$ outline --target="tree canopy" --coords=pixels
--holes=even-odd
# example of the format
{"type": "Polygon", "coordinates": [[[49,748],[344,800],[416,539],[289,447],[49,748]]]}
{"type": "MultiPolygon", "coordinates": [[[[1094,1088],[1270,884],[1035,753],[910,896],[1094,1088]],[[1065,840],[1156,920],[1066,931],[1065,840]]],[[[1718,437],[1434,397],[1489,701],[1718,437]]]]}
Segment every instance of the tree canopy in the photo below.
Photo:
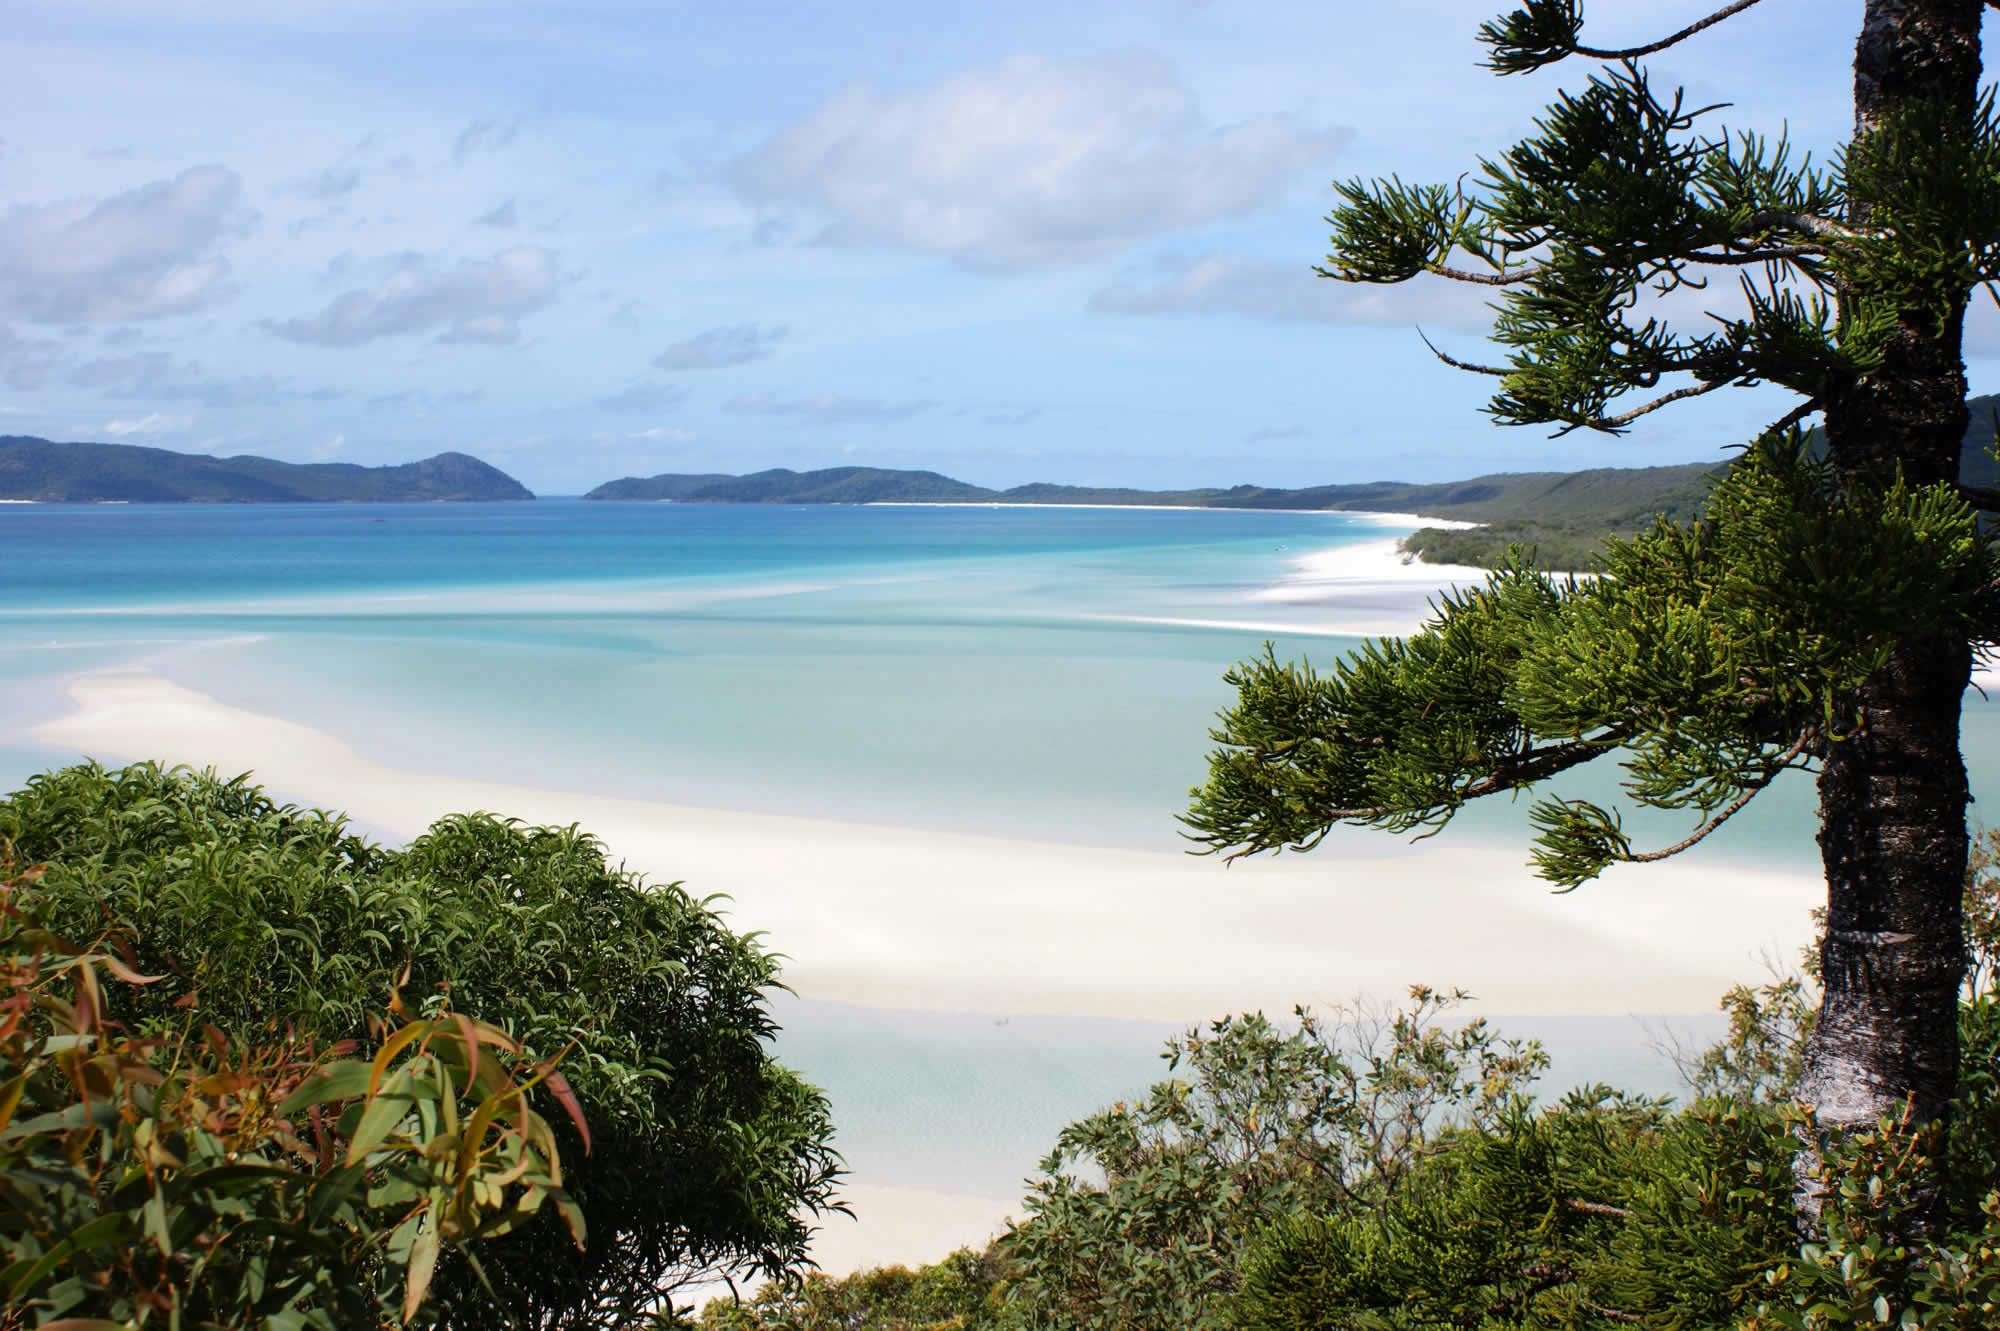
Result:
{"type": "Polygon", "coordinates": [[[552,1216],[492,1242],[485,1266],[493,1293],[463,1264],[444,1262],[435,1295],[454,1325],[594,1326],[637,1317],[687,1282],[790,1270],[802,1261],[814,1212],[831,1207],[839,1171],[824,1097],[770,1057],[767,992],[778,983],[778,960],[676,884],[650,885],[606,860],[603,848],[576,828],[532,828],[484,813],[446,818],[402,851],[383,848],[353,833],[337,815],[278,804],[249,782],[143,764],[115,771],[88,764],[40,776],[0,804],[0,836],[43,870],[34,892],[40,919],[66,937],[121,939],[136,967],[163,979],[122,995],[118,1017],[145,1030],[211,1026],[252,1041],[279,1030],[326,1042],[359,1037],[393,989],[420,1019],[452,1011],[478,1014],[538,1059],[558,1055],[588,1124],[589,1146],[543,1087],[533,1094],[552,1127],[588,1237],[581,1251],[552,1216]]]}

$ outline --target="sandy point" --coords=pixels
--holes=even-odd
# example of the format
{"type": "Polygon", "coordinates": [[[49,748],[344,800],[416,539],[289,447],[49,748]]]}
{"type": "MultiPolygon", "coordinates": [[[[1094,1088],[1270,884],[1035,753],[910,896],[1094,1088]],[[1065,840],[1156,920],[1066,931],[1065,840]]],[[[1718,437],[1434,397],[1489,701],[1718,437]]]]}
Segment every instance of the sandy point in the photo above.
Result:
{"type": "Polygon", "coordinates": [[[736,926],[761,929],[789,960],[786,978],[803,996],[882,1007],[1196,1020],[1229,1011],[1400,994],[1412,981],[1466,987],[1494,1011],[1584,1013],[1704,1010],[1767,949],[1801,943],[1820,886],[1811,875],[1697,860],[1611,874],[1585,891],[1557,898],[1524,867],[1524,848],[1404,843],[1360,832],[1309,855],[1224,864],[1215,859],[681,806],[398,769],[373,761],[345,740],[278,717],[244,711],[149,673],[82,676],[68,685],[71,710],[34,728],[39,743],[112,762],[150,758],[254,774],[286,799],[343,810],[386,839],[407,839],[446,813],[483,808],[542,823],[583,825],[628,864],[657,880],[683,880],[697,894],[728,893],[736,926]]]}

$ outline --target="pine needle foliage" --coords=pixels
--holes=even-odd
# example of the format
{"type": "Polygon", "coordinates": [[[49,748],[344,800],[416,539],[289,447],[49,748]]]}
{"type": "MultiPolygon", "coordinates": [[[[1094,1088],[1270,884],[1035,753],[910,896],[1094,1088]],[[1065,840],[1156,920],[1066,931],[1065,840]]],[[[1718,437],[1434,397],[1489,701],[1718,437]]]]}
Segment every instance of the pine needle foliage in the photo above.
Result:
{"type": "MultiPolygon", "coordinates": [[[[1399,283],[1426,273],[1486,285],[1496,293],[1493,338],[1507,353],[1504,364],[1479,368],[1501,380],[1488,408],[1498,422],[1615,431],[1664,403],[1726,387],[1776,382],[1811,398],[1880,367],[1885,341],[1911,309],[1928,309],[1940,328],[1960,315],[1967,293],[2000,275],[2000,138],[1990,95],[1967,123],[1918,106],[1899,109],[1854,147],[1817,164],[1783,138],[1732,130],[1718,122],[1723,106],[1689,106],[1681,92],[1661,93],[1631,53],[1582,46],[1583,9],[1575,0],[1534,0],[1480,30],[1492,69],[1503,74],[1528,72],[1578,54],[1608,60],[1580,91],[1560,93],[1526,138],[1455,184],[1355,179],[1339,182],[1323,275],[1350,282],[1399,283]],[[1739,286],[1744,312],[1719,313],[1684,329],[1660,313],[1659,297],[1706,288],[1712,280],[1739,286]],[[1613,407],[1629,393],[1651,393],[1678,384],[1633,412],[1613,407]]],[[[1747,4],[1737,4],[1657,46],[1670,45],[1747,4]]]]}
{"type": "MultiPolygon", "coordinates": [[[[1988,639],[1995,560],[1973,512],[1950,485],[1849,488],[1796,430],[1760,438],[1713,490],[1698,523],[1659,522],[1638,537],[1608,541],[1600,578],[1555,577],[1515,560],[1482,585],[1445,594],[1416,635],[1372,640],[1324,672],[1264,655],[1227,674],[1238,698],[1216,725],[1208,776],[1184,821],[1198,843],[1234,855],[1313,847],[1342,822],[1406,833],[1441,829],[1469,798],[1533,789],[1567,769],[1617,754],[1625,796],[1638,807],[1693,811],[1690,845],[1745,805],[1784,770],[1809,767],[1819,746],[1850,731],[1852,690],[1881,667],[1899,633],[1945,631],[1988,639]]],[[[1613,864],[1653,859],[1679,848],[1635,849],[1618,810],[1583,801],[1544,799],[1533,808],[1537,871],[1559,887],[1574,888],[1613,864]]]]}

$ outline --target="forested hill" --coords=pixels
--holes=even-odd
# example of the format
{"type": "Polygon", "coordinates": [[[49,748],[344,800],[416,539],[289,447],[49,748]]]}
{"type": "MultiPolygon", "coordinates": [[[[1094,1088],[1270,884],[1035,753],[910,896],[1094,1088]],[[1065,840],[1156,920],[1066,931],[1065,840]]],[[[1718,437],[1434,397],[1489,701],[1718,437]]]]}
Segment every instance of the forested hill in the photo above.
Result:
{"type": "Polygon", "coordinates": [[[871,503],[894,502],[1152,505],[1207,507],[1405,511],[1484,522],[1505,521],[1528,515],[1643,513],[1693,506],[1705,488],[1706,464],[1675,467],[1493,475],[1443,484],[1381,482],[1288,489],[1249,485],[1172,491],[1087,487],[1037,483],[997,491],[931,472],[849,467],[804,472],[776,469],[743,476],[670,474],[609,482],[587,493],[585,499],[661,501],[692,503],[871,503]]]}
{"type": "Polygon", "coordinates": [[[584,499],[728,503],[989,502],[1002,498],[999,493],[927,471],[909,471],[862,467],[841,467],[801,473],[780,468],[739,476],[720,474],[665,474],[647,478],[626,478],[601,485],[587,493],[584,499]]]}
{"type": "MultiPolygon", "coordinates": [[[[1638,531],[1660,513],[1679,521],[1693,517],[1723,464],[1695,463],[1668,467],[1595,469],[1575,472],[1501,473],[1441,484],[1378,482],[1286,489],[1251,485],[1166,491],[1034,483],[996,491],[932,472],[850,467],[801,472],[778,468],[749,475],[671,474],[612,481],[589,492],[585,499],[719,503],[867,503],[902,502],[1144,505],[1398,512],[1486,524],[1472,532],[1424,528],[1405,541],[1406,548],[1429,562],[1491,565],[1516,544],[1531,550],[1538,563],[1554,569],[1587,569],[1607,536],[1638,531]]],[[[1971,420],[1962,446],[1961,479],[1976,486],[2000,486],[2000,465],[1990,455],[2000,394],[1970,399],[1971,420]]]]}
{"type": "Polygon", "coordinates": [[[371,467],[342,463],[298,464],[251,456],[220,458],[138,446],[92,443],[57,443],[36,437],[0,437],[0,499],[53,502],[304,502],[528,500],[535,496],[512,477],[470,455],[450,452],[402,465],[371,467]]]}

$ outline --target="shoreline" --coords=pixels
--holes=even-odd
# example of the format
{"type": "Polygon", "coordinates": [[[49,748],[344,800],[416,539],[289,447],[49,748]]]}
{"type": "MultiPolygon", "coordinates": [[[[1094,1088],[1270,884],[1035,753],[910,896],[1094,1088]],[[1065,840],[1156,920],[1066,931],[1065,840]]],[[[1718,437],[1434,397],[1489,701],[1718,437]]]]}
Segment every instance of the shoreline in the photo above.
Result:
{"type": "MultiPolygon", "coordinates": [[[[1240,513],[1309,514],[1360,519],[1375,525],[1453,530],[1475,529],[1488,524],[1473,521],[1425,517],[1417,514],[1366,510],[1232,506],[1201,504],[1042,503],[1022,501],[863,501],[849,506],[868,507],[1015,509],[1121,510],[1168,512],[1193,512],[1210,511],[1240,513]]],[[[679,503],[687,501],[660,500],[652,502],[679,503]]]]}

